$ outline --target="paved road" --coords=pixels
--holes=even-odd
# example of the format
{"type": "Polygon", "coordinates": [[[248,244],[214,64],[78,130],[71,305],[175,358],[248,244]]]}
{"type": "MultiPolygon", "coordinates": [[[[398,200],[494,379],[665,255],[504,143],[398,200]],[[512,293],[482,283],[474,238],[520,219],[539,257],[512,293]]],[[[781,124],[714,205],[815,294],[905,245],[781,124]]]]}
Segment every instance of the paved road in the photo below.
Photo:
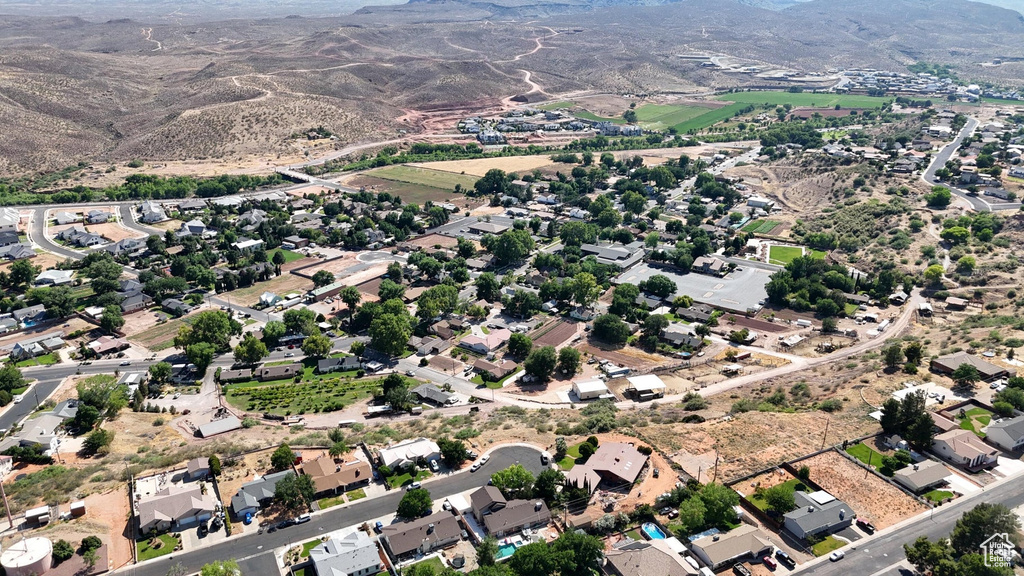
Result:
{"type": "MultiPolygon", "coordinates": [[[[277,548],[301,543],[318,537],[327,532],[393,514],[403,494],[402,490],[396,490],[379,497],[361,500],[347,506],[326,511],[313,517],[313,521],[271,533],[246,535],[184,554],[173,554],[169,557],[122,569],[114,573],[142,576],[165,576],[169,568],[179,562],[186,568],[186,573],[198,572],[202,565],[218,560],[232,558],[241,560],[240,566],[256,570],[245,574],[277,574],[271,551],[277,548]]],[[[519,462],[536,475],[543,469],[537,449],[524,446],[509,446],[495,450],[486,466],[478,473],[463,472],[423,484],[436,500],[484,485],[489,474],[519,462]]]]}
{"type": "Polygon", "coordinates": [[[983,502],[1003,504],[1012,509],[1024,504],[1024,483],[1018,477],[1004,482],[968,497],[964,497],[935,509],[928,515],[880,533],[845,549],[846,556],[843,560],[834,563],[819,558],[796,572],[818,576],[844,576],[852,572],[865,575],[876,573],[905,559],[902,544],[912,542],[922,535],[933,540],[950,535],[954,524],[966,511],[983,502]]]}
{"type": "MultiPolygon", "coordinates": [[[[932,162],[922,175],[923,180],[930,185],[936,185],[935,173],[945,166],[946,162],[957,152],[965,138],[969,137],[979,125],[979,121],[970,117],[965,125],[954,139],[935,155],[932,162]]],[[[970,203],[974,210],[981,212],[986,212],[1008,210],[1018,210],[1021,206],[1021,202],[1003,202],[989,203],[980,196],[972,195],[967,191],[956,187],[949,183],[942,183],[956,195],[970,203]]]]}

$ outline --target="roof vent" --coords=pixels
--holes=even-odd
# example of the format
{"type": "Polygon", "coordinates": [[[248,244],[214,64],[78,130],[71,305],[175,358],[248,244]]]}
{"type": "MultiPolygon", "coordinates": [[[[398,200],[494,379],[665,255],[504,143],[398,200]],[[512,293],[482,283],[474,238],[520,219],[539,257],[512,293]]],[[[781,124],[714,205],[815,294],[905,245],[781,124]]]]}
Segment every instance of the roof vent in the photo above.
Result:
{"type": "Polygon", "coordinates": [[[435,525],[432,523],[431,522],[428,526],[428,528],[427,533],[429,534],[433,533],[435,525]]]}
{"type": "Polygon", "coordinates": [[[840,520],[844,520],[845,518],[845,513],[846,515],[845,509],[840,509],[839,514],[839,518],[840,520]]]}
{"type": "Polygon", "coordinates": [[[543,503],[539,501],[535,503],[535,511],[538,511],[542,509],[543,503]]]}
{"type": "Polygon", "coordinates": [[[919,469],[919,464],[914,464],[913,466],[913,470],[916,471],[920,470],[919,469]]]}
{"type": "Polygon", "coordinates": [[[713,541],[715,542],[719,541],[720,537],[720,535],[716,534],[713,537],[713,541]]]}
{"type": "Polygon", "coordinates": [[[813,513],[814,511],[814,507],[812,506],[808,506],[807,511],[809,513],[813,513]]]}

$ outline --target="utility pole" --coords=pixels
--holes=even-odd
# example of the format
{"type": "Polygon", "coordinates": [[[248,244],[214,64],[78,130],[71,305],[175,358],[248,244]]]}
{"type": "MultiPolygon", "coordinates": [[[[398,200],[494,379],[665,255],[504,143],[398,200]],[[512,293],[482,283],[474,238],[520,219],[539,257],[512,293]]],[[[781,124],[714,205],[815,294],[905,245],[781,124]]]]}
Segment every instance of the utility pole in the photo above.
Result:
{"type": "Polygon", "coordinates": [[[717,480],[717,475],[719,460],[719,453],[716,445],[715,450],[715,452],[716,456],[715,461],[713,477],[713,482],[717,480]]]}
{"type": "Polygon", "coordinates": [[[4,489],[2,483],[0,483],[0,496],[2,496],[6,514],[9,522],[9,529],[13,529],[13,520],[10,512],[10,508],[6,494],[4,489]]]}
{"type": "Polygon", "coordinates": [[[827,434],[830,422],[830,416],[826,421],[826,425],[823,436],[822,445],[820,449],[824,449],[826,442],[827,434]]]}

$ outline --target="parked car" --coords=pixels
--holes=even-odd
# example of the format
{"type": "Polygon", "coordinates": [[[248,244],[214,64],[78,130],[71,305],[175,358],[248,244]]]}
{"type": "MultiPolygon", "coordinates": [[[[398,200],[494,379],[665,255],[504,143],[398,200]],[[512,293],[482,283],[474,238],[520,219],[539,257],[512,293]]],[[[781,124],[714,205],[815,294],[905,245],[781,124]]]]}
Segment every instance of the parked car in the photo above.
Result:
{"type": "Polygon", "coordinates": [[[429,466],[432,472],[436,473],[439,472],[439,466],[437,460],[430,460],[429,462],[429,466]]]}
{"type": "Polygon", "coordinates": [[[288,358],[289,357],[293,357],[296,355],[292,352],[289,352],[285,354],[284,357],[288,358]]]}
{"type": "Polygon", "coordinates": [[[411,377],[415,376],[415,370],[408,370],[407,372],[406,370],[406,375],[411,377]]]}
{"type": "Polygon", "coordinates": [[[795,560],[791,557],[785,551],[781,550],[776,550],[775,555],[775,559],[780,563],[784,565],[791,570],[795,568],[796,564],[795,560]]]}
{"type": "Polygon", "coordinates": [[[209,531],[205,521],[199,524],[198,531],[198,537],[201,538],[206,537],[209,531]]]}
{"type": "Polygon", "coordinates": [[[550,458],[547,452],[542,452],[541,457],[541,461],[542,465],[548,465],[550,461],[550,458]]]}
{"type": "Polygon", "coordinates": [[[374,527],[374,531],[378,533],[382,532],[384,526],[382,522],[379,521],[375,523],[374,527]]]}
{"type": "Polygon", "coordinates": [[[778,563],[769,556],[764,556],[762,559],[763,564],[770,569],[774,570],[778,567],[778,563]]]}
{"type": "Polygon", "coordinates": [[[131,361],[129,361],[125,360],[127,361],[123,361],[118,365],[123,366],[129,366],[131,365],[131,361]]]}
{"type": "Polygon", "coordinates": [[[480,462],[481,466],[485,464],[489,461],[489,455],[484,455],[484,456],[480,458],[480,462]]]}
{"type": "Polygon", "coordinates": [[[308,513],[296,517],[293,521],[294,524],[300,524],[308,522],[311,520],[311,515],[308,513]]]}
{"type": "Polygon", "coordinates": [[[660,474],[660,469],[658,468],[654,468],[653,471],[653,477],[655,478],[659,478],[660,474]]]}
{"type": "Polygon", "coordinates": [[[412,490],[421,488],[422,486],[420,482],[414,482],[410,484],[406,487],[407,492],[412,490]]]}
{"type": "Polygon", "coordinates": [[[470,471],[472,473],[478,471],[481,465],[478,461],[477,463],[475,463],[471,466],[470,471]]]}
{"type": "Polygon", "coordinates": [[[181,394],[180,392],[176,392],[173,396],[172,399],[176,399],[175,400],[180,398],[181,394]]]}
{"type": "Polygon", "coordinates": [[[841,550],[836,550],[829,555],[829,560],[833,562],[837,562],[845,557],[845,553],[841,550]]]}
{"type": "Polygon", "coordinates": [[[874,533],[877,529],[871,523],[864,519],[858,518],[856,520],[856,525],[869,535],[874,533]]]}
{"type": "Polygon", "coordinates": [[[215,532],[219,530],[222,526],[222,522],[219,516],[215,516],[212,520],[209,528],[211,532],[215,532]]]}

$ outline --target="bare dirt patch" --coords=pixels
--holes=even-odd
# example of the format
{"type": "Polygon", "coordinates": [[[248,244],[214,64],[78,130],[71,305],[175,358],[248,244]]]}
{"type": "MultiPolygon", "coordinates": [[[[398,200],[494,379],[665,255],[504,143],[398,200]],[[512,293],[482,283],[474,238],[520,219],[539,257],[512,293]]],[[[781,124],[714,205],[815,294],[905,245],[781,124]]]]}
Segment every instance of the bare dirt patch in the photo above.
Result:
{"type": "Polygon", "coordinates": [[[574,336],[578,332],[580,324],[573,322],[569,322],[562,320],[557,320],[553,326],[545,325],[534,334],[540,333],[542,335],[533,338],[535,345],[540,346],[560,346],[574,336]]]}
{"type": "MultiPolygon", "coordinates": [[[[64,258],[48,252],[37,252],[35,257],[30,259],[31,264],[39,267],[43,270],[47,270],[56,267],[56,265],[64,261],[64,258]]],[[[6,261],[0,264],[0,271],[8,271],[13,263],[13,262],[6,261]]]]}
{"type": "Polygon", "coordinates": [[[452,248],[457,246],[457,238],[438,234],[429,234],[408,240],[407,243],[424,248],[434,248],[438,246],[445,248],[452,248]]]}
{"type": "Polygon", "coordinates": [[[829,451],[798,463],[809,466],[811,470],[811,480],[836,497],[848,503],[859,517],[868,518],[879,530],[888,527],[927,509],[924,505],[904,493],[897,488],[878,478],[834,451],[829,451]]]}
{"type": "MultiPolygon", "coordinates": [[[[253,305],[258,302],[259,297],[263,292],[268,291],[281,295],[287,294],[291,292],[299,292],[304,293],[313,288],[312,280],[293,274],[284,274],[263,282],[259,282],[248,287],[239,289],[228,293],[231,302],[246,305],[253,305]]],[[[310,269],[311,273],[316,271],[310,269]]]]}
{"type": "Polygon", "coordinates": [[[109,222],[104,224],[88,225],[85,228],[90,232],[98,234],[102,236],[111,242],[115,242],[130,238],[142,238],[147,236],[139,231],[129,229],[118,223],[113,222],[109,222]]]}
{"type": "Polygon", "coordinates": [[[129,506],[127,490],[123,485],[111,491],[100,494],[93,494],[86,498],[87,518],[91,518],[107,526],[107,536],[104,540],[108,543],[108,561],[110,569],[116,569],[129,563],[132,559],[130,532],[128,525],[131,511],[129,506]]]}

